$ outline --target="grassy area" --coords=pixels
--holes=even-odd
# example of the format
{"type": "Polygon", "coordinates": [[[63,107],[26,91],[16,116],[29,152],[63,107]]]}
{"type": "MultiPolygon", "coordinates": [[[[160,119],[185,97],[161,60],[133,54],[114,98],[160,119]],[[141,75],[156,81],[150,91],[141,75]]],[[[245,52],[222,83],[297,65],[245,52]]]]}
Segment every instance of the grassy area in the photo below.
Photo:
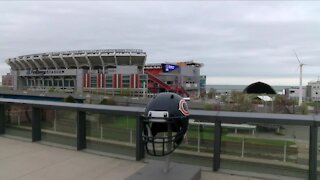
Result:
{"type": "MultiPolygon", "coordinates": [[[[252,137],[245,137],[245,142],[247,143],[259,145],[264,145],[283,146],[286,142],[288,146],[291,145],[296,144],[292,141],[278,140],[269,139],[265,139],[252,137]]],[[[214,140],[214,132],[213,128],[204,128],[201,130],[200,128],[200,138],[206,140],[214,140]]],[[[222,134],[222,141],[227,142],[235,142],[237,143],[242,142],[243,137],[233,137],[227,136],[228,133],[226,129],[223,129],[222,134]]],[[[198,127],[192,126],[191,125],[187,133],[189,138],[198,138],[198,127]]]]}
{"type": "MultiPolygon", "coordinates": [[[[123,116],[116,116],[112,123],[108,123],[108,127],[111,127],[121,129],[135,129],[135,122],[136,118],[135,117],[123,116]]],[[[289,146],[295,144],[293,141],[277,140],[270,139],[266,139],[251,137],[246,137],[244,142],[257,145],[267,145],[278,146],[282,146],[286,143],[289,146]]],[[[209,140],[213,141],[214,139],[214,131],[212,127],[208,128],[209,127],[202,127],[204,128],[200,128],[200,138],[204,140],[209,140]]],[[[222,141],[227,142],[235,142],[237,143],[242,142],[243,137],[233,137],[227,136],[228,132],[228,130],[223,128],[222,133],[222,141]]],[[[189,128],[187,134],[188,138],[192,138],[197,139],[198,137],[198,127],[196,126],[189,126],[189,128]]]]}
{"type": "MultiPolygon", "coordinates": [[[[287,146],[288,146],[296,144],[292,141],[279,140],[267,139],[258,138],[250,137],[245,137],[245,142],[248,143],[258,145],[266,145],[279,146],[283,146],[286,142],[287,146]]],[[[222,141],[231,142],[242,142],[243,138],[239,137],[222,136],[222,141]]]]}
{"type": "Polygon", "coordinates": [[[107,125],[108,123],[108,127],[110,127],[122,129],[135,129],[136,125],[136,118],[131,116],[116,116],[112,122],[113,123],[106,122],[107,125]]]}
{"type": "Polygon", "coordinates": [[[307,105],[316,107],[320,107],[320,102],[313,102],[309,101],[305,103],[307,104],[307,105]]]}
{"type": "Polygon", "coordinates": [[[98,114],[97,117],[100,121],[100,123],[104,126],[106,126],[111,128],[122,129],[136,129],[136,117],[132,116],[120,115],[112,115],[102,114],[98,114]]]}
{"type": "MultiPolygon", "coordinates": [[[[214,139],[213,128],[203,128],[201,129],[200,127],[200,134],[199,134],[201,139],[209,140],[213,140],[214,139]]],[[[196,126],[189,126],[189,130],[188,128],[187,134],[188,138],[198,138],[198,127],[196,126]]]]}
{"type": "Polygon", "coordinates": [[[12,88],[13,87],[9,86],[0,85],[0,90],[12,90],[12,88]]]}

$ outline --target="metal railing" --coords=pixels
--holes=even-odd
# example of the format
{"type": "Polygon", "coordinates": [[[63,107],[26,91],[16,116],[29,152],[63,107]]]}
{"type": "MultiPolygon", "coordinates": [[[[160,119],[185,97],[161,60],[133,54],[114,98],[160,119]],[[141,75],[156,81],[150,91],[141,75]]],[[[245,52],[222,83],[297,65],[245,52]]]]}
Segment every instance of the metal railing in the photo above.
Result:
{"type": "MultiPolygon", "coordinates": [[[[6,108],[13,105],[24,106],[31,108],[32,119],[31,124],[31,136],[33,142],[40,141],[42,140],[41,133],[41,112],[43,109],[66,110],[76,111],[76,146],[77,150],[81,150],[87,148],[86,123],[86,119],[87,113],[95,113],[128,115],[137,117],[136,120],[136,129],[135,140],[136,144],[135,147],[136,152],[135,156],[137,161],[142,160],[145,156],[143,144],[141,140],[142,130],[142,122],[139,116],[144,112],[144,108],[138,107],[115,106],[86,104],[69,103],[46,101],[24,100],[0,98],[0,134],[6,134],[6,108]]],[[[191,110],[191,114],[190,118],[195,119],[201,119],[202,121],[215,123],[213,128],[212,126],[212,131],[214,134],[214,139],[212,142],[213,151],[212,156],[212,171],[218,171],[221,164],[221,146],[222,128],[221,123],[235,123],[240,124],[242,123],[257,124],[261,123],[266,124],[293,125],[309,127],[309,141],[308,164],[308,179],[317,179],[317,170],[318,132],[318,128],[320,125],[320,116],[316,115],[298,115],[276,114],[254,113],[232,112],[202,111],[203,110],[191,110]]],[[[133,135],[131,130],[130,137],[131,145],[132,143],[133,135]]]]}

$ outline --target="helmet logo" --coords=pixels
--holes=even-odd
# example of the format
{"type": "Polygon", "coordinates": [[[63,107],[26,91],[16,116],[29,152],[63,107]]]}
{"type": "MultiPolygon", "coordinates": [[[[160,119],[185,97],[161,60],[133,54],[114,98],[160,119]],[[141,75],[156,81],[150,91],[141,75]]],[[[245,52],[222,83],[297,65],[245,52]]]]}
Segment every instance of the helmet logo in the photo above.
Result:
{"type": "Polygon", "coordinates": [[[179,109],[182,114],[186,116],[189,116],[190,114],[188,111],[188,107],[186,101],[183,99],[181,99],[179,103],[179,109]]]}

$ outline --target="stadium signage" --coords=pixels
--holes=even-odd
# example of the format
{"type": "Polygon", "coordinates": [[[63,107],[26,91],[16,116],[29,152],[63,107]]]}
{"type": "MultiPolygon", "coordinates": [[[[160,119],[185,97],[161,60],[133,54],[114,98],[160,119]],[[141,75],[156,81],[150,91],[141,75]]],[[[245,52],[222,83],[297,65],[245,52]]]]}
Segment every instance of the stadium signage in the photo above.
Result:
{"type": "Polygon", "coordinates": [[[162,64],[161,63],[163,72],[169,72],[174,70],[180,67],[178,65],[168,64],[162,64]]]}
{"type": "Polygon", "coordinates": [[[66,72],[63,70],[30,70],[25,74],[29,75],[33,74],[34,75],[39,75],[54,74],[63,74],[66,72]]]}

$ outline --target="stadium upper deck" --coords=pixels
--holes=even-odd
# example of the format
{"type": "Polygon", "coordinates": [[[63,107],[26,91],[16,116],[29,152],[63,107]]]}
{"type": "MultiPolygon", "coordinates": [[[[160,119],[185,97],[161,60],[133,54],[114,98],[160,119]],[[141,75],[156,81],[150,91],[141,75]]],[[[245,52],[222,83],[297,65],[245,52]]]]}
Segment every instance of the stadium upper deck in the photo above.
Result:
{"type": "Polygon", "coordinates": [[[67,51],[44,53],[34,54],[19,56],[14,58],[10,58],[5,61],[9,64],[13,70],[31,70],[54,69],[103,69],[103,70],[111,66],[124,65],[135,65],[142,69],[145,63],[146,59],[146,53],[139,49],[104,49],[100,50],[89,50],[67,51]]]}

